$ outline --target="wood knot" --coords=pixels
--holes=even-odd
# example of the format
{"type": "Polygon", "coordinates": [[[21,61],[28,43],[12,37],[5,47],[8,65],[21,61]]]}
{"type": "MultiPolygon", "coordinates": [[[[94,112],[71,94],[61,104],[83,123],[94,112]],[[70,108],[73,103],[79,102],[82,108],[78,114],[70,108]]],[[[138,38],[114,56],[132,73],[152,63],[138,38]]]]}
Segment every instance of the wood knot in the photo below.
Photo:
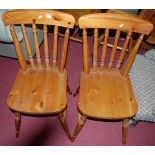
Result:
{"type": "Polygon", "coordinates": [[[44,102],[42,100],[40,103],[40,107],[43,108],[44,102]]]}

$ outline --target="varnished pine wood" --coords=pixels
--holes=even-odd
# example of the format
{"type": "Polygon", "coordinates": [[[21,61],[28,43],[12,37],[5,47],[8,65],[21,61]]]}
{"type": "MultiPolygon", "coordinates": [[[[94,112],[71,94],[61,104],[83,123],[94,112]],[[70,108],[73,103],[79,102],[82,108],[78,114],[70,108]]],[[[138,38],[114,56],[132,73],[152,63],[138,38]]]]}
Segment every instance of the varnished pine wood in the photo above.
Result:
{"type": "Polygon", "coordinates": [[[30,63],[32,67],[33,70],[34,68],[34,60],[33,59],[31,50],[29,42],[26,31],[25,25],[23,24],[21,24],[22,32],[25,43],[27,51],[29,57],[30,63]]]}
{"type": "Polygon", "coordinates": [[[128,122],[129,120],[128,119],[124,119],[122,122],[122,144],[125,145],[126,144],[126,140],[127,136],[128,128],[129,123],[128,122]]]}
{"type": "Polygon", "coordinates": [[[62,111],[66,108],[66,104],[67,100],[66,96],[67,76],[66,70],[62,73],[59,72],[58,69],[51,69],[47,72],[44,71],[44,69],[35,69],[34,71],[29,68],[28,68],[26,73],[22,73],[21,70],[18,73],[12,89],[7,100],[8,105],[12,110],[28,114],[47,114],[58,113],[62,111]]]}
{"type": "Polygon", "coordinates": [[[110,70],[112,67],[114,60],[117,46],[119,39],[120,34],[120,30],[117,30],[116,33],[113,47],[111,53],[109,64],[108,69],[110,70]]]}
{"type": "Polygon", "coordinates": [[[72,140],[71,138],[72,142],[73,142],[81,130],[85,123],[87,118],[85,117],[87,116],[81,115],[80,116],[78,122],[78,123],[75,130],[74,131],[73,135],[72,136],[72,140]]]}
{"type": "Polygon", "coordinates": [[[45,60],[45,65],[47,69],[49,66],[49,54],[48,41],[47,27],[47,25],[45,24],[43,25],[44,37],[44,46],[45,60]]]}
{"type": "Polygon", "coordinates": [[[89,59],[88,46],[87,36],[87,32],[86,29],[83,29],[83,52],[84,50],[83,54],[84,68],[84,72],[88,74],[89,72],[89,59]]]}
{"type": "MultiPolygon", "coordinates": [[[[79,19],[79,25],[83,30],[83,48],[83,59],[84,69],[80,77],[80,88],[78,102],[78,109],[80,113],[84,116],[88,118],[102,119],[113,120],[123,120],[122,137],[122,142],[125,143],[126,139],[127,131],[126,120],[132,117],[137,113],[138,107],[135,99],[130,80],[128,73],[131,67],[137,52],[140,46],[141,41],[145,34],[149,34],[152,29],[152,25],[150,22],[141,19],[137,17],[123,15],[111,14],[91,14],[83,16],[79,19]],[[91,28],[96,29],[100,28],[105,29],[105,33],[104,46],[102,50],[101,61],[100,67],[96,67],[95,72],[93,67],[89,64],[88,51],[88,44],[86,41],[87,36],[86,31],[87,28],[91,28]],[[136,32],[140,34],[140,36],[136,44],[129,53],[129,55],[125,63],[124,68],[121,68],[120,66],[124,57],[127,46],[130,39],[131,33],[133,33],[136,32]],[[116,30],[116,33],[113,46],[110,57],[110,62],[108,65],[104,65],[106,58],[107,50],[107,46],[108,34],[111,29],[116,30]],[[126,40],[124,41],[124,45],[118,58],[119,62],[115,64],[113,63],[117,51],[116,50],[120,34],[121,31],[128,32],[126,40]]],[[[81,129],[84,123],[81,125],[78,123],[73,135],[73,141],[81,129]]],[[[94,36],[96,37],[96,31],[94,36]]]]}
{"type": "Polygon", "coordinates": [[[62,72],[64,71],[65,64],[66,60],[67,52],[68,43],[69,35],[69,28],[67,28],[65,34],[63,45],[62,50],[62,51],[61,55],[62,53],[60,65],[59,67],[59,71],[62,72]]]}
{"type": "Polygon", "coordinates": [[[12,26],[11,24],[10,29],[11,33],[15,47],[17,56],[18,57],[18,61],[22,70],[25,71],[26,71],[27,67],[27,64],[24,58],[24,56],[22,52],[21,53],[22,50],[19,40],[18,41],[14,28],[13,24],[12,26]]]}
{"type": "Polygon", "coordinates": [[[54,26],[54,37],[53,50],[53,60],[52,61],[54,69],[55,68],[57,63],[57,48],[58,44],[57,46],[58,36],[58,26],[54,26]]]}
{"type": "Polygon", "coordinates": [[[16,134],[17,139],[19,136],[20,131],[21,119],[21,114],[19,112],[15,112],[15,120],[16,134]]]}
{"type": "Polygon", "coordinates": [[[136,55],[140,46],[144,36],[144,34],[141,34],[138,39],[138,40],[132,49],[127,60],[125,65],[122,71],[122,75],[125,76],[127,76],[130,69],[132,65],[136,55]]]}
{"type": "Polygon", "coordinates": [[[67,124],[66,119],[67,97],[67,73],[65,69],[66,57],[68,43],[69,33],[69,28],[72,28],[74,24],[74,19],[72,15],[67,14],[56,11],[40,10],[17,10],[13,11],[10,11],[3,14],[3,20],[6,25],[10,23],[17,24],[21,24],[28,55],[30,59],[30,65],[27,65],[25,60],[23,56],[22,50],[20,46],[20,43],[17,38],[16,33],[12,25],[11,26],[11,32],[15,46],[18,58],[20,64],[20,68],[18,72],[14,83],[10,93],[7,100],[8,107],[15,112],[15,116],[16,134],[18,137],[20,126],[20,120],[21,114],[28,114],[37,116],[50,114],[51,115],[57,115],[60,121],[63,128],[70,139],[71,137],[67,124]],[[57,40],[58,26],[61,26],[66,27],[66,35],[64,40],[62,52],[61,67],[61,72],[59,71],[59,67],[56,62],[57,56],[57,40]],[[37,65],[34,63],[28,39],[26,33],[26,28],[27,24],[30,25],[32,24],[32,28],[34,39],[34,44],[36,53],[37,61],[37,65]],[[52,66],[49,62],[49,57],[48,42],[51,43],[48,39],[48,25],[55,25],[54,36],[53,57],[52,66]],[[43,27],[44,39],[44,55],[45,61],[41,62],[41,58],[38,41],[37,33],[38,23],[39,25],[39,29],[43,27]]]}
{"type": "MultiPolygon", "coordinates": [[[[130,30],[128,33],[125,41],[122,49],[121,52],[120,57],[119,55],[118,61],[116,67],[118,69],[119,69],[123,60],[125,53],[126,50],[128,46],[131,36],[132,32],[130,30]]],[[[130,46],[131,46],[131,45],[130,44],[130,46]]]]}
{"type": "Polygon", "coordinates": [[[98,38],[98,29],[96,29],[98,28],[94,29],[94,46],[93,59],[93,66],[94,72],[96,70],[97,66],[98,50],[97,46],[98,38]]]}
{"type": "Polygon", "coordinates": [[[41,64],[43,64],[41,62],[40,51],[39,47],[37,34],[36,25],[34,24],[32,24],[32,28],[34,40],[35,49],[37,61],[38,67],[41,68],[41,64]]]}
{"type": "Polygon", "coordinates": [[[59,122],[60,120],[61,125],[66,133],[69,139],[71,140],[71,135],[67,124],[66,117],[66,111],[63,112],[58,114],[59,122]]]}
{"type": "Polygon", "coordinates": [[[53,25],[60,26],[64,27],[73,28],[75,20],[73,16],[70,14],[54,10],[41,10],[37,9],[39,10],[12,10],[5,13],[2,18],[3,18],[3,20],[6,25],[15,24],[40,24],[53,25]],[[26,13],[26,17],[25,15],[26,13]]]}
{"type": "Polygon", "coordinates": [[[126,15],[128,16],[118,14],[108,13],[96,13],[94,14],[90,14],[82,16],[79,20],[79,24],[80,28],[103,28],[116,29],[121,31],[126,30],[134,32],[141,33],[148,35],[150,32],[151,29],[152,31],[153,26],[149,21],[142,19],[138,17],[130,16],[126,15]],[[123,24],[122,22],[123,20],[123,24]]]}
{"type": "Polygon", "coordinates": [[[104,43],[102,49],[102,53],[100,67],[102,71],[104,68],[105,61],[107,48],[108,39],[109,33],[109,29],[107,29],[105,30],[105,34],[104,43]]]}

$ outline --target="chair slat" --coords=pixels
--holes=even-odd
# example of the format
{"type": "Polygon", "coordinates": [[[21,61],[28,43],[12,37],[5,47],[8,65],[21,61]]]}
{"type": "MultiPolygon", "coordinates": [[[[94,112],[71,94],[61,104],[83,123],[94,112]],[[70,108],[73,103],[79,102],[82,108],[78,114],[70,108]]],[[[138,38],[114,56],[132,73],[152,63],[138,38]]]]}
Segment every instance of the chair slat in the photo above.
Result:
{"type": "Polygon", "coordinates": [[[87,33],[86,29],[84,27],[83,32],[83,52],[84,66],[84,71],[87,75],[89,72],[89,60],[88,47],[87,33]]]}
{"type": "Polygon", "coordinates": [[[22,32],[25,43],[27,52],[30,62],[32,68],[34,69],[34,60],[33,59],[31,50],[29,42],[26,31],[25,25],[23,24],[21,24],[22,32]]]}
{"type": "Polygon", "coordinates": [[[109,71],[111,69],[114,61],[116,51],[119,38],[120,34],[120,30],[117,30],[116,33],[113,47],[111,53],[110,59],[108,67],[109,71]]]}
{"type": "Polygon", "coordinates": [[[36,53],[37,61],[38,66],[41,67],[41,63],[40,52],[38,41],[37,33],[36,26],[35,24],[32,24],[32,28],[34,39],[35,49],[36,53]]]}
{"type": "Polygon", "coordinates": [[[53,51],[53,57],[52,61],[54,69],[56,67],[57,59],[57,48],[58,44],[57,46],[58,36],[58,26],[54,26],[54,38],[53,51]]]}
{"type": "Polygon", "coordinates": [[[49,55],[48,42],[48,38],[47,29],[47,25],[45,24],[43,25],[44,39],[44,46],[45,60],[45,67],[48,68],[49,66],[49,55]]]}
{"type": "Polygon", "coordinates": [[[139,48],[144,36],[144,34],[141,34],[138,39],[135,45],[132,49],[129,55],[129,58],[128,58],[122,71],[122,75],[124,76],[128,75],[128,73],[133,63],[135,57],[137,53],[139,48]]]}
{"type": "Polygon", "coordinates": [[[20,43],[18,39],[17,38],[16,33],[14,29],[14,26],[12,25],[10,25],[10,29],[14,44],[16,51],[16,52],[20,66],[23,71],[26,71],[27,67],[27,64],[24,57],[20,43]]]}
{"type": "Polygon", "coordinates": [[[126,37],[126,39],[124,43],[123,47],[121,51],[121,53],[118,59],[117,66],[116,64],[116,69],[119,69],[122,62],[127,48],[131,37],[132,31],[129,31],[126,37]]]}
{"type": "Polygon", "coordinates": [[[65,71],[64,70],[66,60],[67,50],[68,45],[69,33],[69,28],[66,28],[64,39],[63,44],[61,56],[61,60],[59,68],[60,73],[61,72],[65,71]]]}
{"type": "Polygon", "coordinates": [[[96,70],[97,66],[97,61],[98,53],[97,49],[98,50],[97,46],[98,42],[98,30],[96,27],[94,30],[94,46],[93,59],[93,69],[96,70]]]}
{"type": "Polygon", "coordinates": [[[105,34],[104,43],[102,49],[102,53],[100,67],[102,71],[104,68],[105,61],[107,49],[108,38],[109,34],[109,29],[107,29],[105,30],[105,34]]]}

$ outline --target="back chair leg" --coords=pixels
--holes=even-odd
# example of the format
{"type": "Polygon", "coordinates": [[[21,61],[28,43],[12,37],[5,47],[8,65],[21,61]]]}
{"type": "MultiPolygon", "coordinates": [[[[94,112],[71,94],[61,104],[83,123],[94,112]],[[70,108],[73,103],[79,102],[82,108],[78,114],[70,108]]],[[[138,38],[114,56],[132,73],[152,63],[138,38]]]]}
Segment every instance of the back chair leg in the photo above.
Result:
{"type": "Polygon", "coordinates": [[[66,121],[66,110],[63,112],[58,114],[59,122],[60,120],[61,125],[66,133],[69,139],[71,140],[71,135],[66,121]]]}
{"type": "Polygon", "coordinates": [[[127,134],[128,130],[128,126],[129,122],[128,124],[129,119],[124,119],[122,122],[122,144],[125,145],[126,143],[127,134]]]}
{"type": "Polygon", "coordinates": [[[69,85],[67,85],[67,93],[68,91],[69,95],[72,95],[72,91],[70,89],[69,85]]]}
{"type": "Polygon", "coordinates": [[[80,86],[78,86],[75,93],[72,95],[75,97],[79,94],[80,86]]]}
{"type": "Polygon", "coordinates": [[[15,123],[16,133],[16,137],[19,137],[20,128],[21,122],[21,114],[19,112],[15,112],[15,123]]]}
{"type": "Polygon", "coordinates": [[[87,117],[83,115],[82,116],[79,112],[78,115],[78,120],[79,118],[78,123],[74,132],[71,140],[73,141],[71,142],[73,142],[81,130],[83,126],[86,121],[87,117]]]}

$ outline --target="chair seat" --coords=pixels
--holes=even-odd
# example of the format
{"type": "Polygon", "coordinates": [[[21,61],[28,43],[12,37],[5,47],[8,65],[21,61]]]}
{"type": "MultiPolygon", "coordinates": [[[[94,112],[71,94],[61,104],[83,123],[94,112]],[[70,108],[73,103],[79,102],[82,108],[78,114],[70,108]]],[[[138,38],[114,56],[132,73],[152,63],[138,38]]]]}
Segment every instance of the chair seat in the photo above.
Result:
{"type": "Polygon", "coordinates": [[[92,69],[88,75],[83,72],[82,72],[80,80],[80,90],[78,104],[78,108],[81,113],[89,117],[91,117],[103,119],[118,119],[129,118],[135,115],[137,111],[137,105],[132,89],[130,81],[129,76],[125,77],[122,77],[120,73],[115,71],[98,71],[94,72],[92,69]]]}
{"type": "Polygon", "coordinates": [[[33,114],[37,114],[48,113],[46,114],[57,113],[63,111],[66,107],[67,100],[66,95],[67,74],[65,70],[62,74],[57,70],[59,69],[53,69],[47,70],[43,69],[39,70],[33,70],[29,68],[26,72],[22,72],[20,69],[19,71],[12,89],[8,97],[7,103],[8,105],[12,110],[24,113],[33,114]]]}

